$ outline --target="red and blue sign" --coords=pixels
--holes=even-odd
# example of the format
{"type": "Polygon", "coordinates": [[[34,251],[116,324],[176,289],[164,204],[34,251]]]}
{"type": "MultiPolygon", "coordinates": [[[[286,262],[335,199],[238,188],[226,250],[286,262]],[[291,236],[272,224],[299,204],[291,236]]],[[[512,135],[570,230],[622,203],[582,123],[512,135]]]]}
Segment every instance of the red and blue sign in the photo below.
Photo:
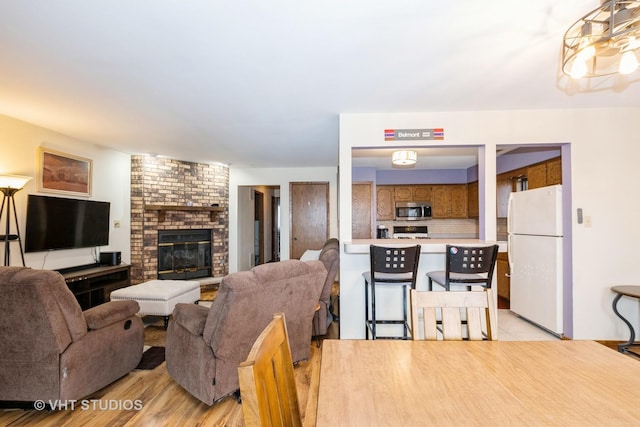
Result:
{"type": "Polygon", "coordinates": [[[434,128],[432,129],[384,129],[384,137],[385,141],[421,140],[444,140],[444,128],[434,128]]]}

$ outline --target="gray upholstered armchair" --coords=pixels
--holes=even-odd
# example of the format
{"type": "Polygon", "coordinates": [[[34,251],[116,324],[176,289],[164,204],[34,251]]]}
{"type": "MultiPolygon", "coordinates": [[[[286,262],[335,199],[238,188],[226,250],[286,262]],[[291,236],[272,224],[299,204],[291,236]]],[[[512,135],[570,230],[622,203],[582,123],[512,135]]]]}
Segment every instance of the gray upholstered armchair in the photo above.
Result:
{"type": "Polygon", "coordinates": [[[215,299],[210,308],[191,304],[177,304],[167,330],[166,351],[166,361],[169,374],[187,391],[203,402],[209,405],[239,389],[238,365],[246,359],[255,340],[272,319],[274,312],[285,312],[293,362],[309,358],[311,344],[312,322],[327,273],[322,261],[287,260],[258,266],[249,271],[235,272],[223,278],[215,299]]]}
{"type": "Polygon", "coordinates": [[[144,327],[137,314],[138,304],[134,301],[109,302],[83,311],[60,273],[54,271],[38,270],[22,267],[0,267],[0,401],[27,402],[39,400],[77,400],[85,397],[125,375],[136,367],[142,356],[144,341],[144,327]]]}
{"type": "Polygon", "coordinates": [[[340,267],[340,256],[339,241],[335,238],[331,238],[325,242],[319,256],[319,260],[323,263],[327,271],[327,273],[320,298],[320,308],[314,317],[314,329],[313,334],[318,336],[325,335],[329,326],[333,319],[330,309],[330,305],[331,291],[338,272],[340,267]]]}

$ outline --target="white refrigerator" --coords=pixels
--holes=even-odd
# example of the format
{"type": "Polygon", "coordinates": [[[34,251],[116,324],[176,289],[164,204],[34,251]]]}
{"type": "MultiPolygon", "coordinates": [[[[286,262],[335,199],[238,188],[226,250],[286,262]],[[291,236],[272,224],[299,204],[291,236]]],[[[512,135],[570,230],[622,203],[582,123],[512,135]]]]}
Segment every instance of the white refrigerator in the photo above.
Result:
{"type": "Polygon", "coordinates": [[[510,310],[524,318],[558,335],[563,334],[563,240],[562,217],[562,184],[534,189],[510,193],[508,208],[508,249],[510,268],[510,310]]]}

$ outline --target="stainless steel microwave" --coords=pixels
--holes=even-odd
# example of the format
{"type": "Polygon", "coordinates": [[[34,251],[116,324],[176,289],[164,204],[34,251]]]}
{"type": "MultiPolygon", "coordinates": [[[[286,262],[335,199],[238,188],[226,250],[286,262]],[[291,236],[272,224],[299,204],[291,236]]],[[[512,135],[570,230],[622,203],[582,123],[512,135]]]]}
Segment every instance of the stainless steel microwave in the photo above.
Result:
{"type": "Polygon", "coordinates": [[[431,218],[431,206],[430,202],[396,202],[395,207],[395,220],[423,220],[431,218]]]}

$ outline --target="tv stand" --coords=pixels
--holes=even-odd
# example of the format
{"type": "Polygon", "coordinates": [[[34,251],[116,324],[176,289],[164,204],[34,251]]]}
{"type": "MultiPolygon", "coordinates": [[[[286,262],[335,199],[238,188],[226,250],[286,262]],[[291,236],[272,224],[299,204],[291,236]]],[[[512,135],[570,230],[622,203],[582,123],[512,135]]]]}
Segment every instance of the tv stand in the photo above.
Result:
{"type": "Polygon", "coordinates": [[[83,310],[96,306],[109,301],[111,292],[117,289],[130,285],[130,264],[122,264],[114,266],[103,266],[96,263],[85,265],[65,268],[56,270],[63,275],[68,286],[78,301],[83,310]]]}

